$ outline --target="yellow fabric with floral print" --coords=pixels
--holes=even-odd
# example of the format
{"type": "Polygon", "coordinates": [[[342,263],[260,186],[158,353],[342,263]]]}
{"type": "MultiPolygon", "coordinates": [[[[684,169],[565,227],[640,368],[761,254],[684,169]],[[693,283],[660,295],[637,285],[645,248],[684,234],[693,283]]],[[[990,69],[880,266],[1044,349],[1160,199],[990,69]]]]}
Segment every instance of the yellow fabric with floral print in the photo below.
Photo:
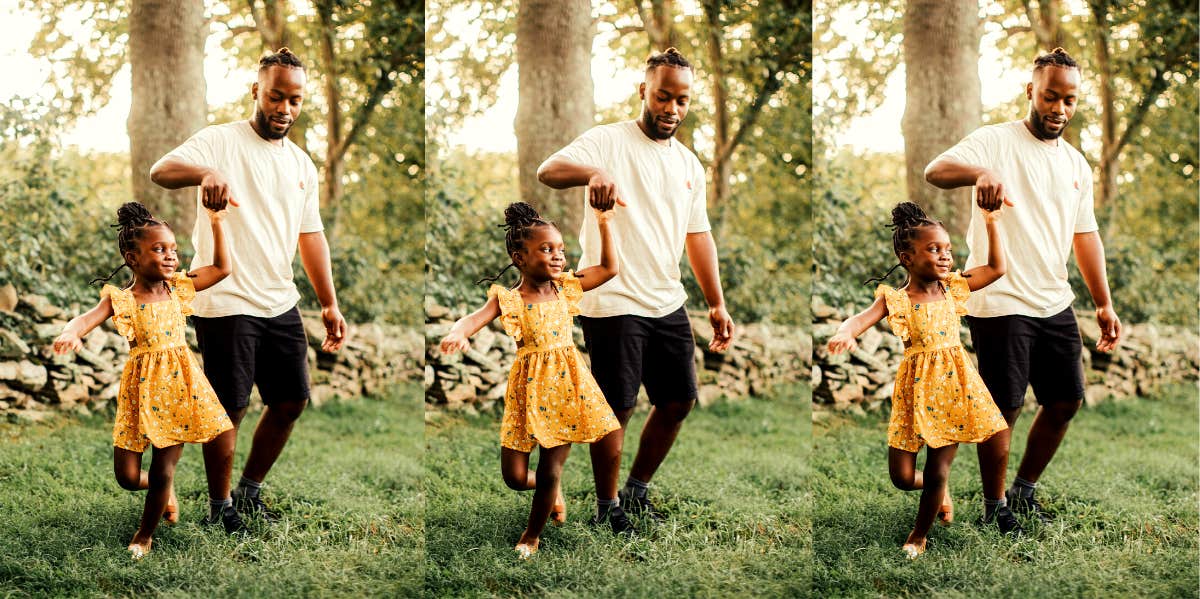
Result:
{"type": "Polygon", "coordinates": [[[493,285],[487,294],[497,297],[501,311],[500,319],[506,333],[518,341],[519,348],[509,376],[500,435],[502,447],[528,453],[538,446],[550,448],[569,443],[592,443],[621,427],[593,377],[586,368],[572,338],[572,315],[578,314],[578,305],[583,293],[578,279],[571,272],[563,274],[556,287],[559,299],[533,304],[524,303],[518,291],[493,285]]]}
{"type": "Polygon", "coordinates": [[[935,448],[957,443],[977,443],[1008,427],[961,344],[959,336],[959,316],[966,314],[966,301],[970,293],[967,282],[958,271],[949,276],[944,284],[945,299],[921,304],[912,304],[906,292],[883,285],[878,286],[876,296],[885,298],[888,314],[887,319],[893,331],[905,344],[905,352],[896,376],[888,434],[889,446],[914,453],[926,444],[935,448]]]}
{"type": "Polygon", "coordinates": [[[131,451],[143,453],[148,445],[161,448],[186,442],[203,443],[232,428],[232,424],[186,343],[186,315],[192,313],[191,302],[196,292],[185,272],[177,272],[168,283],[171,292],[168,300],[144,304],[137,302],[130,291],[106,285],[100,294],[111,298],[114,314],[112,318],[118,333],[127,338],[131,345],[130,356],[123,370],[117,402],[117,412],[113,432],[114,446],[131,451]]]}

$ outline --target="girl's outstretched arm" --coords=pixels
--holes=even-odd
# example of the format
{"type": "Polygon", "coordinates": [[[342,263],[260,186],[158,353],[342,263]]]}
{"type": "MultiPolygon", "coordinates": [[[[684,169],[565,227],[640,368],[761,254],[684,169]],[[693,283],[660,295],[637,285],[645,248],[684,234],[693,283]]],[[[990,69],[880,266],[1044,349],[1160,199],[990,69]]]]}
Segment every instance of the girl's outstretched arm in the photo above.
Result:
{"type": "Polygon", "coordinates": [[[602,211],[597,210],[596,214],[601,240],[601,249],[600,264],[580,270],[576,275],[580,280],[582,290],[586,292],[599,286],[616,276],[619,271],[619,261],[616,249],[613,242],[608,222],[608,218],[612,215],[612,211],[602,211]]]}
{"type": "Polygon", "coordinates": [[[488,300],[483,307],[473,313],[462,318],[455,322],[450,331],[440,342],[440,348],[443,354],[449,355],[459,351],[465,351],[470,348],[469,338],[500,315],[499,299],[493,295],[488,300]]]}
{"type": "Polygon", "coordinates": [[[988,241],[988,263],[971,269],[962,274],[967,281],[970,290],[975,291],[987,286],[1005,274],[1006,270],[1006,262],[998,228],[998,221],[1002,210],[998,209],[993,211],[984,211],[988,241]]]}
{"type": "Polygon", "coordinates": [[[845,320],[839,327],[837,331],[828,341],[827,348],[831,354],[837,354],[847,351],[852,351],[857,348],[856,338],[866,330],[880,321],[888,313],[884,297],[877,297],[872,305],[863,311],[845,320]]]}
{"type": "Polygon", "coordinates": [[[231,274],[232,267],[223,234],[223,229],[221,222],[224,217],[224,211],[210,211],[208,213],[212,229],[214,245],[214,253],[212,265],[198,268],[188,274],[196,291],[201,291],[214,285],[231,274]]]}
{"type": "Polygon", "coordinates": [[[99,303],[95,308],[69,321],[60,335],[53,343],[53,349],[56,354],[65,354],[83,348],[81,339],[114,314],[111,298],[106,296],[99,303]]]}

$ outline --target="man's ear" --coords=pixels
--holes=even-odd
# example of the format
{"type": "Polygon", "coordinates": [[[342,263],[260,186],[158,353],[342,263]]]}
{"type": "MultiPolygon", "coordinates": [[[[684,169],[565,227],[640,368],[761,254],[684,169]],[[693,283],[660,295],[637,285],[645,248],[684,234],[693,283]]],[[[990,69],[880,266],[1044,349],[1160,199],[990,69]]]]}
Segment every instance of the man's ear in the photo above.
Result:
{"type": "Polygon", "coordinates": [[[646,84],[643,82],[639,84],[639,98],[644,101],[645,100],[645,96],[646,84]]]}
{"type": "Polygon", "coordinates": [[[1028,82],[1026,86],[1026,96],[1028,100],[1032,100],[1032,91],[1033,89],[1032,82],[1028,82]]]}
{"type": "Polygon", "coordinates": [[[258,92],[258,84],[259,83],[255,82],[252,84],[251,91],[252,99],[257,100],[258,92]]]}

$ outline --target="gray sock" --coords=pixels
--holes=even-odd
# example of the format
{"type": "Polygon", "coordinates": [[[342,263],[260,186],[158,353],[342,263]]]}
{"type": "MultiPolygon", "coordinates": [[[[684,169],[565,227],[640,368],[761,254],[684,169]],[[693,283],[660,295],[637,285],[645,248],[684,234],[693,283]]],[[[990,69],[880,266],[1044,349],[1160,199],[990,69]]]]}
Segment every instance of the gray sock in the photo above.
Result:
{"type": "Polygon", "coordinates": [[[1002,507],[1007,507],[1007,502],[1006,498],[1002,497],[1000,499],[994,500],[984,498],[984,505],[985,509],[983,521],[985,522],[991,522],[994,518],[997,510],[1002,507]]]}
{"type": "Polygon", "coordinates": [[[261,491],[262,483],[249,479],[244,476],[242,476],[237,486],[241,489],[241,493],[244,497],[251,498],[258,497],[261,491]]]}
{"type": "Polygon", "coordinates": [[[231,498],[219,499],[210,499],[210,512],[209,519],[215,521],[220,517],[224,509],[228,508],[232,509],[233,503],[231,498]]]}
{"type": "Polygon", "coordinates": [[[624,489],[631,498],[643,499],[646,497],[648,489],[648,483],[639,480],[629,476],[625,483],[624,489]]]}
{"type": "Polygon", "coordinates": [[[614,498],[607,500],[597,498],[597,519],[601,519],[605,518],[611,509],[619,506],[619,498],[614,498]]]}
{"type": "Polygon", "coordinates": [[[1028,481],[1019,477],[1015,477],[1012,485],[1010,488],[1010,492],[1017,496],[1027,499],[1033,497],[1035,491],[1037,487],[1037,483],[1028,481]]]}

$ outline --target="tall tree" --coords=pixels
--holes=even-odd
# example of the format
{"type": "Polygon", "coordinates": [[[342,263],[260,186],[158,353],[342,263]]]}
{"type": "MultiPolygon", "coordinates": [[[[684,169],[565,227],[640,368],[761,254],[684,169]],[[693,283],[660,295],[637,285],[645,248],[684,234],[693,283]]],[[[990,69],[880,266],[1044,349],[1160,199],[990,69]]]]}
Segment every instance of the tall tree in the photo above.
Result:
{"type": "Polygon", "coordinates": [[[204,46],[208,31],[203,0],[179,0],[171,1],[137,0],[132,3],[129,15],[128,55],[132,78],[132,101],[127,126],[130,143],[133,196],[182,231],[190,233],[195,216],[194,189],[166,190],[151,183],[148,174],[153,163],[205,124],[206,111],[206,85],[203,70],[204,46]]]}
{"type": "Polygon", "coordinates": [[[516,56],[518,65],[519,95],[515,129],[518,145],[519,185],[521,197],[558,222],[566,231],[577,232],[581,223],[581,204],[578,199],[578,190],[553,190],[537,182],[536,171],[541,162],[552,153],[566,145],[591,125],[594,113],[593,88],[590,64],[594,27],[589,0],[521,0],[517,15],[516,56]]]}
{"type": "Polygon", "coordinates": [[[965,231],[971,214],[970,188],[948,191],[938,190],[924,181],[924,168],[931,160],[979,126],[981,119],[981,86],[978,74],[980,31],[979,6],[974,0],[909,0],[905,11],[903,46],[906,77],[906,105],[901,125],[905,143],[907,195],[909,199],[946,217],[951,231],[965,231]]]}

